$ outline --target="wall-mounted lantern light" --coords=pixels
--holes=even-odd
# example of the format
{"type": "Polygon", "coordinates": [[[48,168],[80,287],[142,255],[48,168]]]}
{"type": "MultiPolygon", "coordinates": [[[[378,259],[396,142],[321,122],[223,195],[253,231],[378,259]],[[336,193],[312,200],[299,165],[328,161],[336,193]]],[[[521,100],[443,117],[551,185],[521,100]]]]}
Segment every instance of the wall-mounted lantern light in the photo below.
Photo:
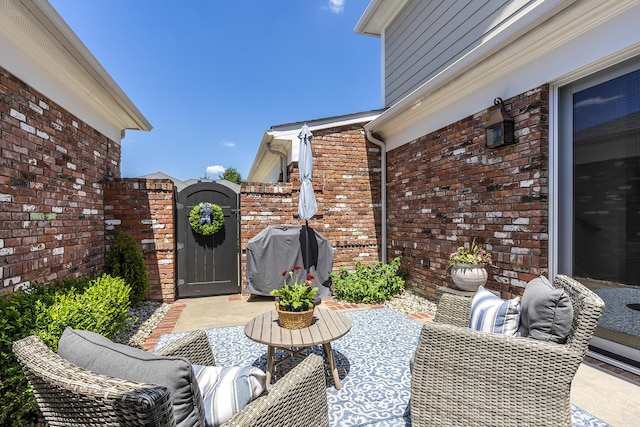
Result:
{"type": "Polygon", "coordinates": [[[494,101],[495,106],[489,115],[489,119],[485,129],[486,144],[487,148],[494,148],[503,145],[514,143],[514,120],[510,117],[508,115],[504,109],[502,99],[498,97],[494,101]]]}

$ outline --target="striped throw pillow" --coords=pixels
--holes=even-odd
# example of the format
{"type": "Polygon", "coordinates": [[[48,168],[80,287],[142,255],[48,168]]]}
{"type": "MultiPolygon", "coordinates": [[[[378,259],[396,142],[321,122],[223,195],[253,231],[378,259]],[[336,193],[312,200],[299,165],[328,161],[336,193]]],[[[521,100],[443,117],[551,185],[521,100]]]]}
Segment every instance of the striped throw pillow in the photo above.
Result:
{"type": "Polygon", "coordinates": [[[261,370],[253,366],[237,367],[224,367],[193,365],[193,368],[204,403],[206,427],[213,427],[218,426],[229,420],[233,415],[241,410],[254,399],[260,396],[266,389],[266,374],[261,370]]]}
{"type": "Polygon", "coordinates": [[[472,300],[470,321],[469,322],[469,327],[476,330],[481,331],[511,336],[515,336],[519,326],[521,306],[519,297],[508,300],[503,300],[497,296],[480,286],[472,300]]]}

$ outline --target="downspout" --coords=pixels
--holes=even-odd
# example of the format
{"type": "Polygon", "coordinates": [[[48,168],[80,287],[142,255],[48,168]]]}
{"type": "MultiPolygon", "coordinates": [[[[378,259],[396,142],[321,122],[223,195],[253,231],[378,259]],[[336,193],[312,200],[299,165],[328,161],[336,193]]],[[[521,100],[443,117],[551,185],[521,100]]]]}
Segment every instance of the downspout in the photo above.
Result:
{"type": "Polygon", "coordinates": [[[371,131],[366,130],[366,135],[368,140],[378,146],[381,150],[381,221],[382,263],[387,264],[387,189],[386,160],[386,146],[385,142],[375,137],[371,131]]]}
{"type": "Polygon", "coordinates": [[[286,164],[287,155],[277,150],[274,150],[271,146],[271,142],[267,142],[265,145],[266,148],[269,153],[274,154],[280,157],[280,165],[283,178],[283,182],[288,182],[288,178],[286,164]]]}

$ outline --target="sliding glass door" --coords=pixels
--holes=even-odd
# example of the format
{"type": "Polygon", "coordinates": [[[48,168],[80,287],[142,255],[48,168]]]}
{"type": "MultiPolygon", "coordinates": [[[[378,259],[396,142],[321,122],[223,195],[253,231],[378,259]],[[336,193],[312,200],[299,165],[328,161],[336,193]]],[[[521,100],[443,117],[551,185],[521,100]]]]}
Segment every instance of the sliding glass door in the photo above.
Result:
{"type": "Polygon", "coordinates": [[[606,307],[595,334],[597,338],[594,342],[601,352],[638,366],[640,361],[640,66],[627,64],[560,88],[558,126],[559,130],[557,175],[559,180],[558,243],[558,272],[571,275],[595,291],[605,301],[606,307]]]}

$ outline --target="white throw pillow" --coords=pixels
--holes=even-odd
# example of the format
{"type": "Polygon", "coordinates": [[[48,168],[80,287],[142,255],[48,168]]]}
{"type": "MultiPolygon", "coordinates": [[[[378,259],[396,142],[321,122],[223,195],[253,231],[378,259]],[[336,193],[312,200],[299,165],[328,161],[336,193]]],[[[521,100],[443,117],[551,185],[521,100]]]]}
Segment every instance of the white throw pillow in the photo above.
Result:
{"type": "Polygon", "coordinates": [[[519,326],[521,304],[519,296],[509,300],[503,300],[481,286],[480,286],[473,298],[471,308],[471,313],[469,323],[469,327],[476,330],[481,331],[511,336],[515,336],[519,326]]]}
{"type": "Polygon", "coordinates": [[[193,368],[204,403],[206,426],[213,427],[221,425],[242,409],[254,399],[260,396],[266,389],[266,374],[261,370],[253,366],[237,367],[225,367],[193,365],[193,368]]]}

